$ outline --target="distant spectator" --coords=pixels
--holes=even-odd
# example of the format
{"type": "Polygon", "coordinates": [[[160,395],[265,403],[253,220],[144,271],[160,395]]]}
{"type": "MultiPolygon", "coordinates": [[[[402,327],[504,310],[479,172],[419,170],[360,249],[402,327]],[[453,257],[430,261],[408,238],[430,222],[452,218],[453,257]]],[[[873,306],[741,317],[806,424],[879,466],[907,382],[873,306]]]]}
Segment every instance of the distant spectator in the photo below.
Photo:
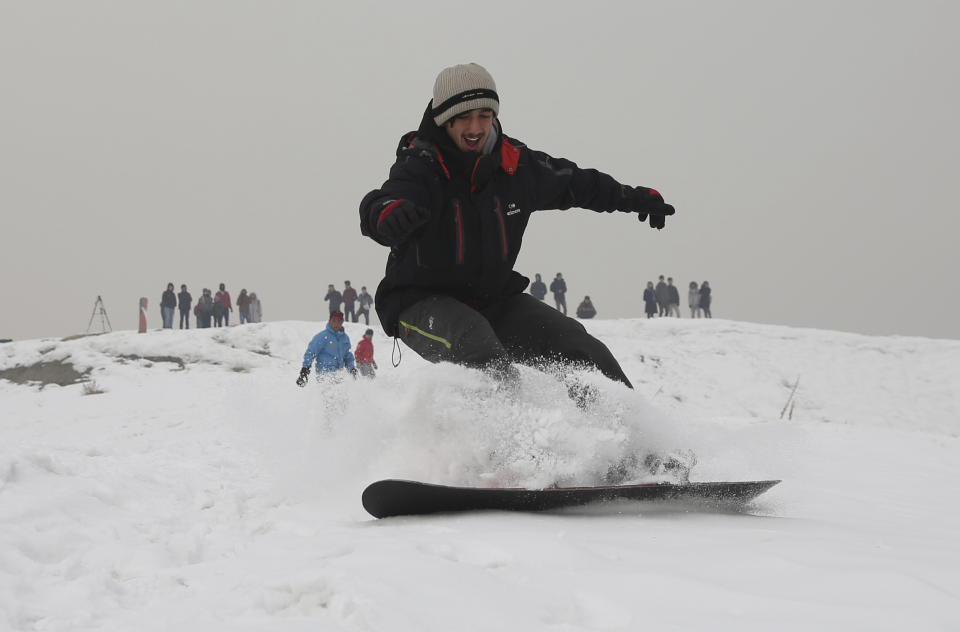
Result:
{"type": "Polygon", "coordinates": [[[660,275],[655,289],[659,311],[659,316],[662,317],[666,315],[669,298],[668,287],[664,280],[664,275],[660,275]]]}
{"type": "Polygon", "coordinates": [[[357,368],[361,376],[371,378],[375,378],[375,371],[379,369],[374,357],[374,350],[372,340],[374,333],[373,329],[368,328],[365,333],[362,339],[358,344],[354,353],[357,368]]]}
{"type": "Polygon", "coordinates": [[[712,298],[711,295],[711,289],[708,281],[705,281],[701,284],[699,297],[700,299],[699,304],[703,312],[705,318],[712,318],[711,307],[712,298]]]}
{"type": "Polygon", "coordinates": [[[555,278],[551,283],[550,287],[550,291],[554,294],[554,298],[557,310],[562,312],[565,316],[567,313],[567,308],[565,298],[567,287],[561,273],[558,272],[555,278]]]}
{"type": "Polygon", "coordinates": [[[177,306],[177,298],[174,292],[174,284],[168,283],[166,291],[163,292],[161,301],[162,325],[163,329],[172,329],[174,313],[177,306]]]}
{"type": "Polygon", "coordinates": [[[688,296],[688,300],[691,313],[691,318],[699,318],[701,314],[700,301],[700,293],[697,282],[691,281],[689,285],[688,296]]]}
{"type": "Polygon", "coordinates": [[[658,308],[658,303],[655,289],[652,281],[648,281],[647,286],[643,293],[643,298],[645,306],[645,312],[648,319],[653,317],[657,314],[658,308]]]}
{"type": "Polygon", "coordinates": [[[589,319],[594,317],[597,312],[589,296],[585,296],[584,300],[577,306],[577,317],[583,319],[589,319]]]}
{"type": "Polygon", "coordinates": [[[250,300],[249,311],[250,315],[249,317],[251,323],[258,323],[262,322],[262,310],[261,303],[255,292],[251,292],[249,295],[250,300]]]}
{"type": "Polygon", "coordinates": [[[355,303],[358,296],[356,290],[351,286],[351,282],[348,280],[344,282],[345,286],[342,296],[344,307],[344,316],[346,322],[357,322],[358,318],[355,309],[355,303]]]}
{"type": "Polygon", "coordinates": [[[220,294],[219,291],[213,301],[213,310],[212,315],[214,327],[222,327],[223,323],[224,313],[226,309],[223,304],[219,299],[220,294]]]}
{"type": "Polygon", "coordinates": [[[246,289],[241,289],[241,290],[236,303],[239,315],[240,325],[250,321],[249,305],[250,299],[246,289]]]}
{"type": "Polygon", "coordinates": [[[534,282],[530,285],[530,294],[539,300],[543,301],[547,292],[546,284],[542,281],[540,273],[536,273],[534,282]]]}
{"type": "Polygon", "coordinates": [[[331,314],[341,311],[342,295],[338,290],[336,290],[334,285],[330,284],[328,287],[328,291],[324,298],[324,300],[329,302],[329,313],[331,314]]]}
{"type": "Polygon", "coordinates": [[[188,292],[186,284],[182,284],[180,293],[178,295],[178,303],[180,316],[179,329],[189,329],[189,318],[192,301],[192,295],[188,292]]]}
{"type": "Polygon", "coordinates": [[[211,319],[214,313],[214,309],[215,303],[211,294],[211,290],[207,288],[203,288],[201,296],[197,303],[196,311],[198,328],[211,328],[211,319]]]}
{"type": "Polygon", "coordinates": [[[214,314],[215,326],[229,326],[229,312],[233,310],[233,307],[230,294],[225,288],[225,283],[219,283],[219,289],[214,298],[215,303],[214,308],[214,314]],[[218,316],[217,305],[221,306],[219,319],[218,316]]]}
{"type": "Polygon", "coordinates": [[[304,355],[303,364],[299,376],[296,381],[298,386],[304,387],[310,372],[310,367],[314,360],[318,377],[325,374],[333,376],[342,369],[346,369],[356,377],[356,370],[354,357],[350,350],[351,343],[347,334],[343,330],[343,312],[336,311],[330,315],[328,326],[311,340],[304,355]]]}
{"type": "Polygon", "coordinates": [[[667,280],[668,285],[667,290],[668,301],[667,306],[667,315],[669,316],[674,315],[679,318],[681,316],[679,308],[680,298],[678,288],[673,283],[673,278],[669,277],[667,280]]]}
{"type": "Polygon", "coordinates": [[[366,286],[362,286],[360,294],[358,297],[360,307],[355,322],[359,320],[359,316],[362,315],[365,320],[365,324],[369,325],[369,314],[374,302],[373,296],[368,293],[366,286]]]}

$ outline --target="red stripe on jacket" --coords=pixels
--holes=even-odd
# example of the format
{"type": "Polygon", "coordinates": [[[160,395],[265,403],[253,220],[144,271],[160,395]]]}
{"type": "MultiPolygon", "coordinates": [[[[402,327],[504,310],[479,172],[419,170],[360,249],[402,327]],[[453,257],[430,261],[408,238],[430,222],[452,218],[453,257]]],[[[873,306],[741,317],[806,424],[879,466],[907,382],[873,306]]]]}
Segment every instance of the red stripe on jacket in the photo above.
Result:
{"type": "Polygon", "coordinates": [[[395,200],[386,206],[381,212],[378,218],[377,223],[378,228],[380,223],[401,204],[405,200],[399,199],[395,200]]]}

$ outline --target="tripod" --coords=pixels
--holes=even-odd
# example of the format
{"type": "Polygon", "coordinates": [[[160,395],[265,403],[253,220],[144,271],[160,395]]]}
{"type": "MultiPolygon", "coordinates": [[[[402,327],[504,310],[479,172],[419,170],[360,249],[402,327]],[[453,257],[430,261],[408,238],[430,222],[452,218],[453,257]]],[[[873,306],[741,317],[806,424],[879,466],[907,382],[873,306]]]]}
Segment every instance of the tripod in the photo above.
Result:
{"type": "Polygon", "coordinates": [[[102,333],[106,333],[113,330],[106,312],[101,296],[98,295],[92,312],[90,321],[88,324],[88,328],[86,333],[89,333],[95,316],[99,314],[102,333]]]}

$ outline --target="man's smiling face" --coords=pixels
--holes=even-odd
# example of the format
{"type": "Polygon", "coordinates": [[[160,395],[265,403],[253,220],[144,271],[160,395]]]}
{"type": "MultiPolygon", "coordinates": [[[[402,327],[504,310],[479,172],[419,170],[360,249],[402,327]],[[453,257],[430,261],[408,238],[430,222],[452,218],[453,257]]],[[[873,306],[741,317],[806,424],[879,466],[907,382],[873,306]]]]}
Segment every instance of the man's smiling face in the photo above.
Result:
{"type": "Polygon", "coordinates": [[[480,152],[491,131],[495,118],[494,112],[489,109],[474,109],[455,116],[445,124],[446,131],[451,137],[458,148],[465,152],[480,152]]]}

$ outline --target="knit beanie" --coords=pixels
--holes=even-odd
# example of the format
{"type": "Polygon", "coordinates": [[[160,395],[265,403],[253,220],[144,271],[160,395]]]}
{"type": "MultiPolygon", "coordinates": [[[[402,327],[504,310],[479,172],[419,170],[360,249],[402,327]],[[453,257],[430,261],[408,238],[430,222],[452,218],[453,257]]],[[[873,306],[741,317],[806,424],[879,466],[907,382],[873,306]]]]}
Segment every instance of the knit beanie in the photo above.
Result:
{"type": "Polygon", "coordinates": [[[499,101],[494,80],[487,70],[475,63],[470,63],[444,68],[436,78],[431,105],[431,114],[435,123],[440,126],[453,117],[467,111],[480,108],[490,108],[495,114],[499,114],[499,101]]]}

